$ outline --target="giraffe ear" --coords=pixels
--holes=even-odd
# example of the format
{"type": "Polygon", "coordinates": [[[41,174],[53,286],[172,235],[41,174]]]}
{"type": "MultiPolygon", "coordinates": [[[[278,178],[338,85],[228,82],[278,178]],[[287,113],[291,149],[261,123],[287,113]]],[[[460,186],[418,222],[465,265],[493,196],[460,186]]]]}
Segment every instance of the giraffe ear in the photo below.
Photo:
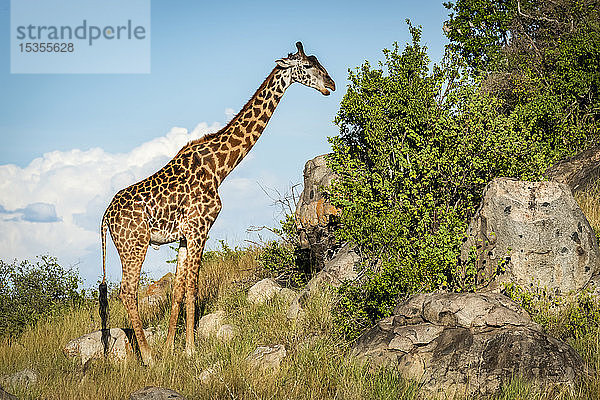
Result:
{"type": "Polygon", "coordinates": [[[283,68],[287,68],[291,66],[292,64],[289,59],[279,59],[275,61],[278,66],[283,68]]]}

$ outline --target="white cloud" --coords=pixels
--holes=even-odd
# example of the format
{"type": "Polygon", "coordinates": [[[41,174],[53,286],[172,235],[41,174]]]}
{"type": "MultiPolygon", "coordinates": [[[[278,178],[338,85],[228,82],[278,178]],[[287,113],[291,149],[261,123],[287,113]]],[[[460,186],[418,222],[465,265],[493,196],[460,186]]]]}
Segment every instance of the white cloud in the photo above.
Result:
{"type": "MultiPolygon", "coordinates": [[[[0,165],[0,259],[10,261],[15,258],[30,259],[39,254],[47,253],[59,257],[59,261],[66,265],[79,264],[80,272],[89,284],[93,284],[101,273],[101,257],[99,227],[103,212],[117,191],[150,175],[162,167],[187,142],[219,129],[221,125],[201,123],[190,132],[183,128],[173,128],[164,136],[148,141],[127,153],[113,154],[98,148],[88,150],[52,151],[34,160],[24,168],[13,165],[0,165]]],[[[279,178],[271,173],[252,171],[253,178],[245,177],[252,168],[254,157],[251,152],[241,164],[222,184],[220,192],[223,203],[223,210],[210,233],[209,248],[217,248],[217,240],[224,239],[234,245],[242,244],[244,240],[250,237],[245,231],[248,226],[269,224],[277,217],[269,199],[263,192],[260,186],[274,188],[281,187],[279,178]]],[[[150,249],[143,269],[156,277],[171,268],[164,263],[164,259],[172,256],[172,252],[164,245],[158,254],[150,249]]],[[[109,239],[107,266],[110,279],[117,281],[121,278],[120,264],[114,247],[109,239]]]]}
{"type": "Polygon", "coordinates": [[[226,108],[224,112],[226,116],[227,120],[228,121],[229,121],[236,115],[236,111],[232,108],[226,108]]]}

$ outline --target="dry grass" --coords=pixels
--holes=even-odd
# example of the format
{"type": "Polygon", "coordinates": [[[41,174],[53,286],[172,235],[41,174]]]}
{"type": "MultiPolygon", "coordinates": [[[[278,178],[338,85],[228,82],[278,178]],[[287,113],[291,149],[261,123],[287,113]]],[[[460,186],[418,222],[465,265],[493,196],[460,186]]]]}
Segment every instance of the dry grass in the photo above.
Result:
{"type": "Polygon", "coordinates": [[[580,191],[575,193],[575,198],[591,226],[596,233],[600,233],[600,179],[594,183],[587,186],[585,191],[580,191]]]}
{"type": "MultiPolygon", "coordinates": [[[[222,343],[214,339],[199,340],[197,353],[190,358],[184,357],[181,336],[177,340],[175,355],[166,359],[160,358],[160,348],[154,350],[159,359],[153,368],[143,367],[135,358],[122,363],[99,359],[84,368],[79,362],[68,360],[60,350],[69,340],[99,327],[96,307],[82,308],[39,324],[11,343],[0,341],[0,375],[9,374],[29,367],[39,372],[39,382],[29,388],[11,386],[10,391],[22,399],[125,399],[134,391],[145,386],[159,386],[172,388],[192,399],[214,399],[223,398],[246,399],[315,399],[414,398],[416,387],[405,382],[392,371],[370,371],[348,356],[346,350],[347,345],[334,334],[330,309],[331,297],[327,292],[312,299],[307,308],[306,318],[293,322],[286,318],[287,303],[282,298],[263,305],[248,305],[244,293],[231,288],[220,298],[216,305],[227,311],[228,321],[238,326],[238,333],[230,343],[222,343]],[[279,371],[274,373],[258,373],[250,368],[245,359],[258,345],[285,344],[288,354],[279,371]],[[221,368],[210,382],[202,384],[198,378],[201,372],[218,362],[221,368]]],[[[124,321],[124,312],[119,302],[111,301],[111,321],[124,321]]],[[[166,317],[161,323],[166,325],[166,317]]]]}
{"type": "MultiPolygon", "coordinates": [[[[336,333],[331,311],[334,298],[332,293],[325,291],[309,300],[304,318],[289,321],[286,316],[287,304],[285,299],[279,298],[262,305],[248,304],[245,290],[263,275],[256,262],[257,248],[244,251],[231,250],[215,253],[206,258],[199,280],[199,296],[208,313],[218,309],[226,311],[227,322],[235,325],[237,330],[232,342],[222,343],[213,338],[197,340],[197,352],[191,357],[184,356],[182,331],[177,334],[175,355],[162,359],[162,344],[158,344],[153,350],[157,360],[153,368],[144,367],[135,357],[122,363],[98,358],[84,367],[79,361],[67,359],[61,350],[69,340],[99,328],[100,324],[96,305],[78,308],[39,323],[14,341],[0,340],[0,377],[29,367],[39,373],[39,381],[30,387],[11,387],[6,389],[23,399],[127,399],[131,393],[145,386],[167,387],[182,393],[189,399],[421,399],[417,384],[402,379],[394,369],[372,370],[360,364],[349,353],[350,344],[336,333]],[[283,344],[288,352],[278,372],[261,373],[248,366],[246,358],[257,346],[283,344]],[[202,383],[199,378],[201,372],[216,365],[220,367],[209,382],[202,383]]],[[[559,399],[600,399],[600,378],[596,375],[585,380],[575,393],[552,391],[536,388],[518,379],[509,384],[497,398],[502,400],[515,399],[542,400],[559,399]]],[[[574,339],[571,343],[587,361],[593,372],[600,371],[600,329],[574,339]]],[[[120,301],[112,299],[110,303],[110,326],[128,327],[126,314],[120,301]]],[[[146,317],[147,322],[167,328],[168,306],[146,317]]]]}

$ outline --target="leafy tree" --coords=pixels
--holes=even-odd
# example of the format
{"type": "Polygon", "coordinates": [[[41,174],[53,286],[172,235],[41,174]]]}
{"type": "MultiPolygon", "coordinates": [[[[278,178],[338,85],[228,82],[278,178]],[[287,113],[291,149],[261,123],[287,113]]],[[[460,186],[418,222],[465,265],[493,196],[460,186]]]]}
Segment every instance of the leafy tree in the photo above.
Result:
{"type": "Polygon", "coordinates": [[[445,7],[452,12],[449,14],[450,20],[445,23],[444,30],[451,41],[450,48],[461,55],[465,59],[469,66],[477,72],[488,69],[488,66],[496,63],[500,57],[500,51],[502,47],[508,45],[511,24],[516,12],[515,0],[499,0],[495,1],[485,0],[458,0],[454,3],[450,2],[444,3],[445,7]]]}
{"type": "Polygon", "coordinates": [[[340,135],[330,138],[333,153],[329,160],[330,166],[340,177],[332,186],[332,202],[342,209],[342,227],[338,233],[340,239],[356,244],[364,260],[364,284],[358,286],[342,285],[338,313],[342,328],[351,337],[361,328],[390,313],[400,295],[446,287],[452,290],[473,290],[469,283],[464,281],[464,265],[458,260],[468,221],[481,201],[484,187],[494,177],[503,176],[537,180],[549,164],[581,145],[579,131],[564,137],[560,136],[571,125],[567,123],[559,130],[542,126],[557,112],[557,102],[526,104],[516,113],[502,112],[503,101],[482,86],[483,76],[473,78],[468,72],[468,61],[450,47],[441,65],[430,68],[426,50],[420,43],[421,30],[409,25],[413,40],[401,52],[397,44],[390,50],[384,50],[385,61],[374,69],[368,62],[349,74],[350,84],[341,104],[336,121],[340,128],[340,135]]]}
{"type": "Polygon", "coordinates": [[[56,258],[45,255],[37,258],[35,263],[25,260],[20,263],[14,262],[10,264],[0,260],[0,316],[0,336],[14,336],[19,334],[28,326],[34,325],[38,320],[65,309],[75,304],[81,304],[85,299],[85,294],[83,290],[78,290],[81,280],[76,271],[72,269],[66,269],[59,265],[56,258]]]}
{"type": "Polygon", "coordinates": [[[445,5],[451,12],[445,26],[446,34],[451,42],[449,46],[463,56],[470,67],[477,75],[484,75],[483,88],[501,100],[501,110],[506,113],[514,113],[530,131],[541,137],[540,141],[553,140],[557,154],[566,151],[570,154],[597,141],[597,123],[600,116],[600,0],[556,0],[550,1],[516,0],[457,0],[445,5]]]}

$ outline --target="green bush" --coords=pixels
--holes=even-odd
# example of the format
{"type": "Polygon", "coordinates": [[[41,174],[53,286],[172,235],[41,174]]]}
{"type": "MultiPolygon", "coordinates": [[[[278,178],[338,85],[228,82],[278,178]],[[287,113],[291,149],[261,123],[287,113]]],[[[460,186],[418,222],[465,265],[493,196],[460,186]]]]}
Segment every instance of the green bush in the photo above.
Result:
{"type": "Polygon", "coordinates": [[[541,96],[510,113],[504,112],[502,99],[482,87],[482,77],[470,76],[466,61],[448,47],[441,65],[430,68],[426,48],[420,44],[421,30],[409,25],[413,40],[401,52],[397,43],[392,50],[384,50],[385,59],[378,69],[367,63],[349,74],[350,83],[335,121],[341,129],[339,135],[329,139],[334,152],[329,159],[330,167],[341,177],[332,184],[332,203],[343,210],[339,240],[355,243],[364,259],[365,284],[360,287],[342,286],[338,308],[339,321],[348,336],[356,335],[361,327],[390,314],[398,298],[412,293],[443,288],[460,291],[477,289],[463,279],[470,266],[459,262],[460,248],[469,219],[479,204],[485,187],[494,177],[503,176],[536,181],[550,164],[584,146],[591,139],[578,130],[567,136],[565,125],[549,123],[559,111],[558,103],[541,96]]]}
{"type": "Polygon", "coordinates": [[[287,286],[296,288],[301,287],[306,284],[312,271],[312,266],[309,253],[300,247],[298,239],[298,234],[294,216],[286,213],[285,219],[280,222],[280,227],[272,230],[275,234],[279,236],[281,240],[271,240],[264,244],[258,257],[258,260],[262,267],[274,274],[277,280],[287,286]]]}
{"type": "Polygon", "coordinates": [[[0,316],[0,336],[17,336],[28,326],[34,325],[39,319],[49,316],[75,305],[79,305],[86,300],[85,292],[79,289],[81,280],[77,272],[73,269],[66,269],[59,265],[54,257],[44,255],[38,257],[35,263],[25,260],[20,263],[14,262],[10,264],[0,260],[0,316]]]}

